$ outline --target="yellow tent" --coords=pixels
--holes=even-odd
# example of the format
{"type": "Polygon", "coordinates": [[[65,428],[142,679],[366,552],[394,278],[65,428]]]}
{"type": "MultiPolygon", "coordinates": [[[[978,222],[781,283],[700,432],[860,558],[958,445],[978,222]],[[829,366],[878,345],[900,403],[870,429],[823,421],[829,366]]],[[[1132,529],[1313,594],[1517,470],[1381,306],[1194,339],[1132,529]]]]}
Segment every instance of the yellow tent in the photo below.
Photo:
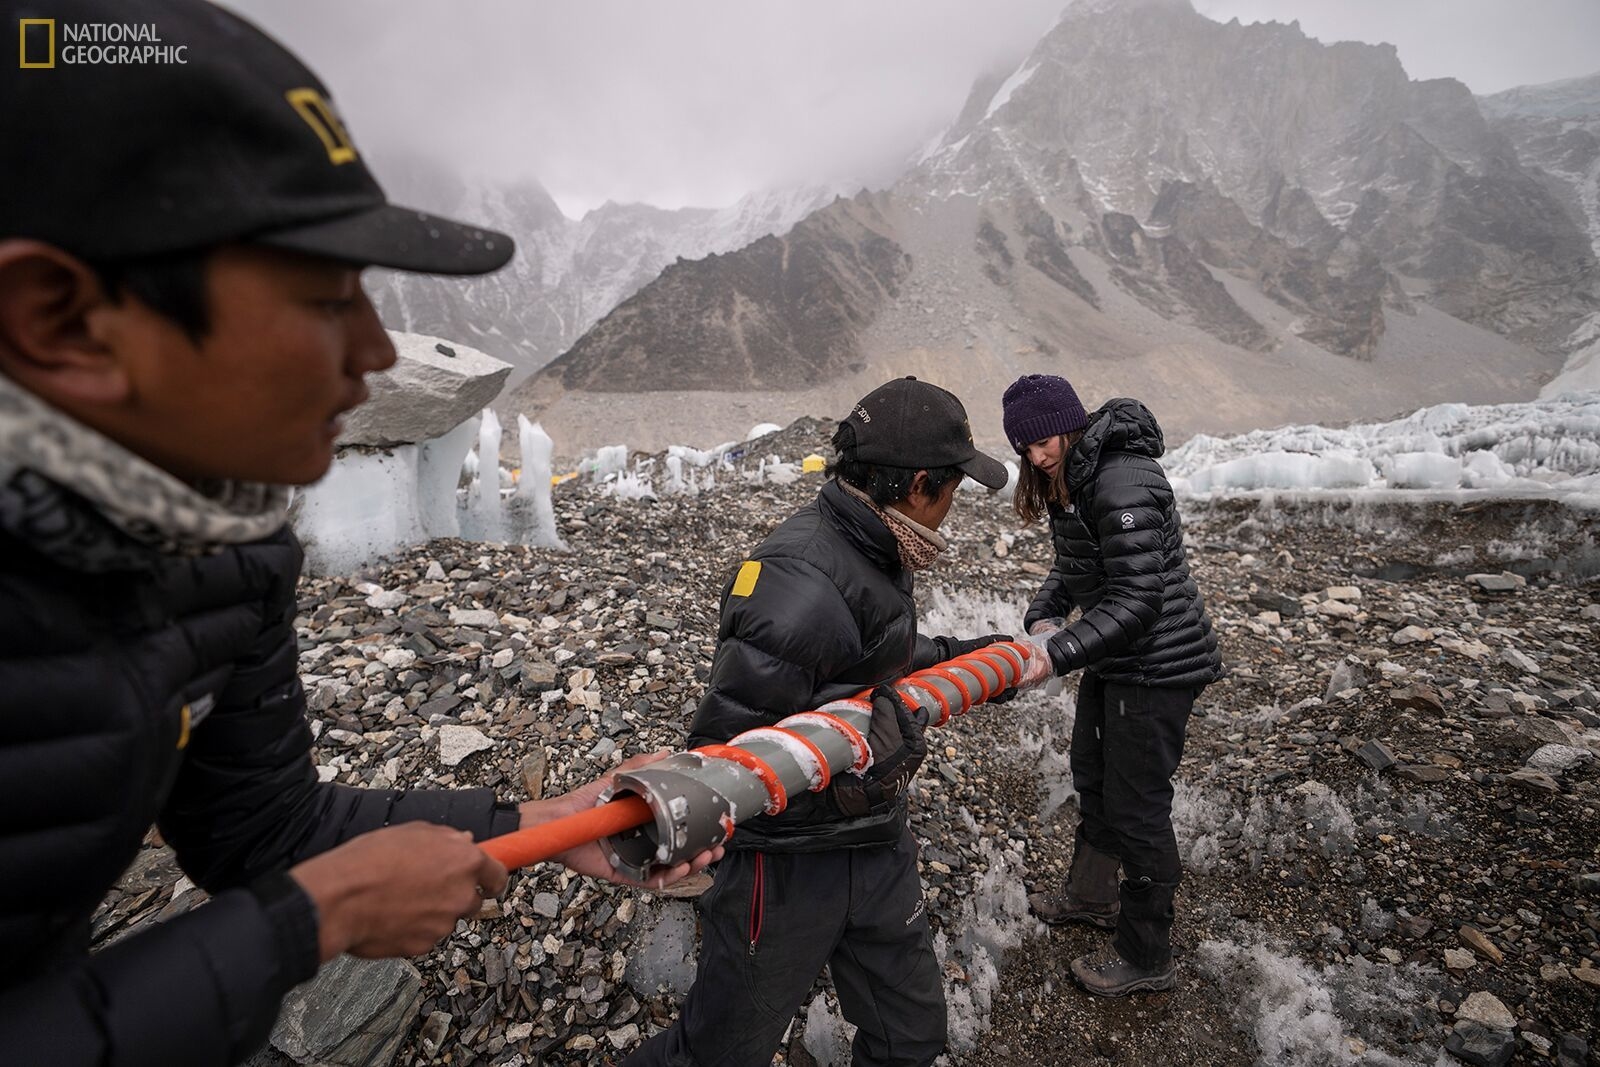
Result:
{"type": "Polygon", "coordinates": [[[821,456],[816,454],[812,454],[805,457],[802,462],[802,471],[805,473],[815,473],[824,471],[826,464],[826,460],[821,456]]]}

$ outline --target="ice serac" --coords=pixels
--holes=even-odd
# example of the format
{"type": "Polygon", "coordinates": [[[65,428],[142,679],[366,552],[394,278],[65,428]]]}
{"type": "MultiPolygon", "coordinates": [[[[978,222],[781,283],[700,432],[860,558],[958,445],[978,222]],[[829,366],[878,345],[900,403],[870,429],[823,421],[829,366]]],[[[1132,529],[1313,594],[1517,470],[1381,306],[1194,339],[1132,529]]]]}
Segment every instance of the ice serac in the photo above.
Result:
{"type": "Polygon", "coordinates": [[[1334,427],[1303,425],[1256,431],[1224,439],[1199,434],[1162,459],[1179,492],[1372,489],[1470,491],[1483,495],[1556,498],[1590,509],[1600,505],[1600,395],[1589,395],[1497,405],[1441,404],[1391,421],[1334,427]]]}
{"type": "Polygon", "coordinates": [[[493,402],[511,370],[510,365],[464,345],[432,336],[389,331],[397,353],[397,363],[387,371],[367,375],[366,382],[371,394],[368,401],[348,415],[338,443],[341,447],[354,445],[384,447],[417,443],[440,437],[493,402]]]}
{"type": "Polygon", "coordinates": [[[552,498],[552,464],[553,442],[541,426],[520,415],[517,420],[521,459],[521,471],[516,490],[508,506],[508,522],[513,539],[525,544],[565,548],[556,527],[552,498]]]}

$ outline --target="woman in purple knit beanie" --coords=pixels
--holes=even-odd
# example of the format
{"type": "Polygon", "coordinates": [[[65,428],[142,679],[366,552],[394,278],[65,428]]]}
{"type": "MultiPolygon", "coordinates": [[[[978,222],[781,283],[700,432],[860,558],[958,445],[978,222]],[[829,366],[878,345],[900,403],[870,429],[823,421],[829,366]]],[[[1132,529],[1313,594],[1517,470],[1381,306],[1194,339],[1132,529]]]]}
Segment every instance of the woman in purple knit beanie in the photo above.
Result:
{"type": "Polygon", "coordinates": [[[1216,638],[1186,561],[1176,501],[1158,460],[1165,448],[1155,417],[1136,399],[1114,398],[1090,415],[1065,377],[1033,373],[1016,380],[1004,393],[1004,429],[1023,463],[1013,505],[1025,525],[1049,516],[1055,561],[1024,617],[1027,639],[1047,655],[1028,659],[1058,676],[1082,669],[1069,757],[1081,816],[1066,884],[1029,895],[1033,911],[1048,924],[1081,923],[1116,931],[1106,949],[1071,961],[1072,976],[1089,992],[1104,996],[1170,989],[1177,983],[1170,942],[1175,891],[1182,877],[1171,820],[1172,779],[1181,758],[1190,711],[1203,686],[1222,676],[1216,638]]]}

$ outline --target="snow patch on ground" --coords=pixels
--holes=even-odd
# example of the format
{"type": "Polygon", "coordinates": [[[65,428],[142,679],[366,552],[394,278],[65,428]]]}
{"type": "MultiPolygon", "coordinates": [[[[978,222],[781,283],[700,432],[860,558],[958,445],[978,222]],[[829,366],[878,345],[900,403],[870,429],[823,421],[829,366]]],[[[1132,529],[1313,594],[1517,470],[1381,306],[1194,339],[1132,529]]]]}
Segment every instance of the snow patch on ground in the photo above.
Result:
{"type": "Polygon", "coordinates": [[[954,591],[944,586],[935,586],[919,613],[918,631],[927,635],[952,635],[964,638],[993,633],[1017,633],[1027,605],[1021,597],[996,594],[983,595],[964,591],[954,591]]]}
{"type": "MultiPolygon", "coordinates": [[[[1046,821],[1063,806],[1077,797],[1072,777],[1069,748],[1057,749],[1057,738],[1051,724],[1045,723],[1037,736],[1025,730],[1020,733],[1015,747],[1018,753],[1033,762],[1032,770],[1038,776],[1044,795],[1040,805],[1039,818],[1046,821]]],[[[1069,711],[1062,736],[1069,738],[1073,719],[1069,711]]]]}
{"type": "Polygon", "coordinates": [[[1394,1035],[1435,1030],[1432,1006],[1443,984],[1437,971],[1414,964],[1398,967],[1360,959],[1319,968],[1287,953],[1283,947],[1254,932],[1241,941],[1205,941],[1192,957],[1198,970],[1222,986],[1242,1029],[1255,1038],[1262,1064],[1304,1067],[1359,1065],[1366,1067],[1433,1067],[1451,1062],[1438,1046],[1400,1044],[1394,1035]]]}
{"type": "Polygon", "coordinates": [[[1046,932],[1046,928],[1029,912],[1023,880],[1024,866],[1022,858],[1016,851],[998,849],[991,841],[980,841],[978,862],[987,867],[962,905],[960,917],[949,928],[960,932],[953,941],[943,929],[934,936],[934,948],[945,976],[949,1024],[948,1048],[956,1052],[973,1051],[980,1036],[990,1028],[990,1014],[993,998],[1000,985],[1000,970],[1005,951],[1046,932]]]}
{"type": "Polygon", "coordinates": [[[819,1067],[849,1067],[851,1060],[851,1047],[857,1027],[844,1020],[836,998],[830,990],[817,995],[806,1008],[802,1042],[806,1050],[816,1061],[819,1067]]]}

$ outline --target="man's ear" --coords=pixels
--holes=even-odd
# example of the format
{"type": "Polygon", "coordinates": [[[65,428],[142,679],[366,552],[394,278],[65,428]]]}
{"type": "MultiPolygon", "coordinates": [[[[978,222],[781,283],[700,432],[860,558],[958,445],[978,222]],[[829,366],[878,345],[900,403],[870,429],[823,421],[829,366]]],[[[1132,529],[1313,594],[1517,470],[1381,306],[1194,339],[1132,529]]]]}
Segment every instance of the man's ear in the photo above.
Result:
{"type": "Polygon", "coordinates": [[[0,371],[30,391],[59,406],[116,404],[128,395],[131,382],[115,350],[117,305],[110,300],[96,273],[81,260],[47,243],[25,239],[0,240],[0,371]]]}
{"type": "Polygon", "coordinates": [[[914,475],[908,491],[908,496],[913,499],[932,500],[936,495],[929,490],[930,480],[927,470],[918,470],[914,475]]]}

